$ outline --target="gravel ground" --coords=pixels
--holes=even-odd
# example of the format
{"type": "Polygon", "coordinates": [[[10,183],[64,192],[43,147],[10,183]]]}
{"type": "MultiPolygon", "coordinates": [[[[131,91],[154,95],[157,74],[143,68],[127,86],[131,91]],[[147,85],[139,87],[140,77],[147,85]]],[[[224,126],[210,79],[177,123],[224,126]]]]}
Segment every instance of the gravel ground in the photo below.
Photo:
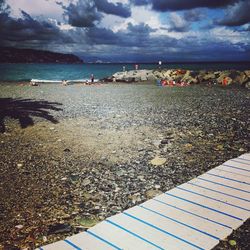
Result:
{"type": "MultiPolygon", "coordinates": [[[[26,84],[0,83],[0,208],[0,249],[32,249],[36,246],[47,244],[84,230],[105,218],[146,200],[157,194],[166,191],[199,175],[229,159],[250,151],[249,139],[250,91],[242,88],[198,85],[186,87],[167,87],[163,88],[148,84],[127,84],[87,86],[79,85],[64,86],[44,84],[38,87],[31,87],[26,84]],[[153,166],[150,161],[157,156],[165,159],[165,163],[160,166],[153,166]]],[[[231,246],[228,239],[224,241],[215,249],[249,249],[249,220],[228,238],[236,241],[236,246],[231,246]]]]}

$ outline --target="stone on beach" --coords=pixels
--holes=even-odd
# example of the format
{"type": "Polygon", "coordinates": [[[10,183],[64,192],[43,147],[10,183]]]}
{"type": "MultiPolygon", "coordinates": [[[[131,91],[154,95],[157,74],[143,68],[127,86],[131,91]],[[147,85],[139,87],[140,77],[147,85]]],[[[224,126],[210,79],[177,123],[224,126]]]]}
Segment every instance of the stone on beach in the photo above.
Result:
{"type": "Polygon", "coordinates": [[[158,156],[157,156],[149,162],[151,163],[151,164],[155,166],[160,166],[166,163],[166,158],[162,158],[158,156]]]}

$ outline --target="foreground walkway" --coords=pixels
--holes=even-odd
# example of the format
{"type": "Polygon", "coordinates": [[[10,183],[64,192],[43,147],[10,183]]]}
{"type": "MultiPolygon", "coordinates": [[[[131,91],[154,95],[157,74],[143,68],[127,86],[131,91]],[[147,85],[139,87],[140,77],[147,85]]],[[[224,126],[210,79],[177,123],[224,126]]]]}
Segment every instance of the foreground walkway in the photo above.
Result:
{"type": "Polygon", "coordinates": [[[224,239],[240,226],[250,217],[250,154],[245,154],[237,158],[230,160],[198,177],[169,191],[130,209],[109,218],[86,231],[75,235],[64,240],[39,248],[46,250],[64,250],[81,249],[85,250],[132,249],[136,250],[153,249],[210,249],[217,245],[221,239],[224,239]]]}

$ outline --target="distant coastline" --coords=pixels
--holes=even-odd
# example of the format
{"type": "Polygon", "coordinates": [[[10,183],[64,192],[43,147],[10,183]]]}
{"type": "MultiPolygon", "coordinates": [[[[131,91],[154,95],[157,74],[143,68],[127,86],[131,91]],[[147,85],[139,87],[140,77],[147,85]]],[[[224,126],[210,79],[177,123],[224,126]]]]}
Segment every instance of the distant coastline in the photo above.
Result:
{"type": "Polygon", "coordinates": [[[0,63],[45,63],[66,64],[80,64],[84,62],[80,58],[75,55],[71,54],[67,54],[59,53],[48,51],[41,50],[27,49],[20,49],[8,47],[0,47],[0,63]]]}

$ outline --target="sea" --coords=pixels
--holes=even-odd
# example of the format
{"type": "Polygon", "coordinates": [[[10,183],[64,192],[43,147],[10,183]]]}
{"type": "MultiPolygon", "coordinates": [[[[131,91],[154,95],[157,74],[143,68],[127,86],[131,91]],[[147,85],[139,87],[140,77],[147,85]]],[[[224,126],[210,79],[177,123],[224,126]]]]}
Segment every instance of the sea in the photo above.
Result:
{"type": "MultiPolygon", "coordinates": [[[[101,79],[110,76],[116,72],[122,71],[124,66],[126,70],[131,70],[135,69],[135,64],[129,63],[130,64],[122,63],[100,63],[96,64],[92,63],[85,63],[83,64],[0,64],[0,81],[30,81],[31,79],[52,80],[62,80],[89,79],[92,73],[96,79],[101,79]]],[[[204,70],[227,70],[231,69],[240,70],[245,70],[250,69],[250,62],[225,63],[166,63],[161,65],[161,68],[174,69],[204,70]]],[[[158,63],[143,63],[138,65],[138,69],[158,69],[158,63]]]]}

